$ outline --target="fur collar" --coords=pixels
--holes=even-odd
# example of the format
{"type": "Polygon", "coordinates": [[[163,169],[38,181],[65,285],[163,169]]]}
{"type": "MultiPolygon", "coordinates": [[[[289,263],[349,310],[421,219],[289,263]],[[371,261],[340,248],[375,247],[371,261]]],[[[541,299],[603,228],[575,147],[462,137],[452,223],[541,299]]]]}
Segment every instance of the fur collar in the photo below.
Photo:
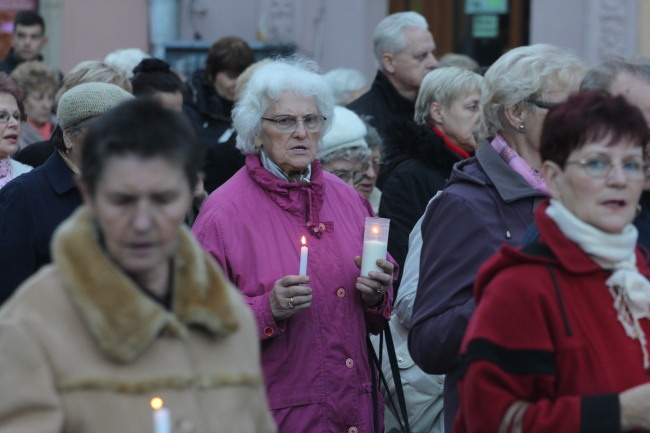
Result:
{"type": "Polygon", "coordinates": [[[185,339],[190,325],[200,327],[213,336],[227,335],[238,328],[227,281],[219,268],[203,250],[186,227],[181,228],[178,249],[173,259],[174,273],[172,312],[168,311],[147,296],[106,254],[98,242],[92,214],[89,208],[82,206],[57,230],[52,245],[54,262],[60,270],[65,287],[98,345],[108,357],[120,362],[128,362],[139,356],[161,332],[185,339]]]}

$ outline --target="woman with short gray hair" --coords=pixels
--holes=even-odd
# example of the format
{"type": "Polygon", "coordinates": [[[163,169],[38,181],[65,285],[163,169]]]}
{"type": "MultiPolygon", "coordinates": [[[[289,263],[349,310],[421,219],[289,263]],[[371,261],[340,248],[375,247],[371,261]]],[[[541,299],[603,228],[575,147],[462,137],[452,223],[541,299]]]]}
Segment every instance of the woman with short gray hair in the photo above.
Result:
{"type": "Polygon", "coordinates": [[[377,269],[368,276],[360,276],[359,269],[365,217],[373,215],[368,202],[351,187],[323,169],[316,156],[323,135],[332,127],[334,106],[331,90],[313,62],[294,60],[271,61],[254,72],[234,110],[234,124],[237,130],[237,147],[246,155],[246,165],[207,198],[193,227],[197,239],[219,262],[229,278],[241,291],[256,317],[269,403],[280,431],[287,433],[347,431],[383,431],[381,424],[374,425],[374,413],[383,421],[383,401],[373,411],[372,378],[366,343],[367,332],[380,333],[389,315],[392,296],[393,263],[386,259],[376,260],[377,269]]]}

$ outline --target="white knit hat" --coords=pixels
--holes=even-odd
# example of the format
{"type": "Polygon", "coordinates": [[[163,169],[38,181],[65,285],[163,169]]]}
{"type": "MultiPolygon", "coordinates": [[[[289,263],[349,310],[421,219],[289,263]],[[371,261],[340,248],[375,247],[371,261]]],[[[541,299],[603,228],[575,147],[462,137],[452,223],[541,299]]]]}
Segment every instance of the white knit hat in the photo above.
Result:
{"type": "Polygon", "coordinates": [[[321,144],[316,155],[320,159],[325,159],[334,152],[357,147],[367,148],[367,144],[364,138],[367,133],[367,129],[365,125],[358,115],[346,108],[341,106],[335,106],[333,112],[333,118],[331,126],[328,132],[322,137],[321,144]]]}

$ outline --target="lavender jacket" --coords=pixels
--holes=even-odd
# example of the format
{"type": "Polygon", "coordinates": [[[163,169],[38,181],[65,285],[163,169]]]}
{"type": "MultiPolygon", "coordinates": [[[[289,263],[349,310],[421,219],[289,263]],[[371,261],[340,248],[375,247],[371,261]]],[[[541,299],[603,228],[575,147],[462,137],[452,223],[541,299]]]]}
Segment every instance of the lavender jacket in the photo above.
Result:
{"type": "Polygon", "coordinates": [[[534,189],[504,161],[488,142],[484,141],[479,147],[474,157],[455,164],[450,180],[441,193],[428,207],[424,215],[421,228],[423,241],[420,258],[420,273],[411,321],[409,337],[409,350],[413,359],[422,370],[430,374],[445,374],[444,397],[444,410],[445,432],[450,433],[458,408],[458,395],[457,384],[460,372],[460,346],[469,320],[475,308],[472,289],[478,269],[504,243],[517,246],[533,221],[534,208],[546,197],[534,189]]]}
{"type": "MultiPolygon", "coordinates": [[[[359,271],[354,262],[354,257],[361,254],[365,217],[373,215],[369,203],[354,190],[334,176],[323,171],[318,160],[312,164],[312,181],[307,184],[283,182],[262,167],[256,155],[248,155],[245,166],[206,200],[193,228],[200,243],[215,257],[231,280],[241,291],[254,312],[262,347],[262,362],[270,406],[281,433],[350,431],[373,432],[373,414],[370,371],[366,342],[366,332],[380,332],[391,313],[392,289],[381,306],[374,309],[365,308],[355,287],[359,271]],[[305,234],[309,251],[307,272],[313,292],[312,306],[287,319],[276,323],[271,313],[269,294],[277,280],[287,275],[297,275],[299,270],[300,239],[305,234]]],[[[380,420],[383,420],[383,403],[379,394],[380,420]]]]}

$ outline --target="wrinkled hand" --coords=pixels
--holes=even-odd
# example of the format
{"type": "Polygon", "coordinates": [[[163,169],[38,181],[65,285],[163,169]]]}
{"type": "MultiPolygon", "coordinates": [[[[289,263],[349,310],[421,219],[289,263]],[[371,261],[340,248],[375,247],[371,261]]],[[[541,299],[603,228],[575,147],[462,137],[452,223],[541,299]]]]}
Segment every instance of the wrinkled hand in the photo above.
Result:
{"type": "Polygon", "coordinates": [[[650,430],[650,384],[646,383],[629,389],[621,393],[619,396],[621,415],[621,427],[623,431],[638,430],[650,430]]]}
{"type": "MultiPolygon", "coordinates": [[[[384,272],[369,271],[369,277],[358,276],[356,284],[356,288],[361,294],[362,299],[365,305],[369,307],[377,305],[393,282],[394,265],[387,260],[382,259],[378,259],[376,263],[384,272]]],[[[355,256],[355,264],[361,269],[361,256],[355,256]]]]}
{"type": "Polygon", "coordinates": [[[277,281],[276,282],[270,294],[269,298],[273,317],[276,321],[287,319],[297,312],[310,307],[312,299],[312,289],[306,285],[311,279],[306,276],[288,275],[277,281]]]}

